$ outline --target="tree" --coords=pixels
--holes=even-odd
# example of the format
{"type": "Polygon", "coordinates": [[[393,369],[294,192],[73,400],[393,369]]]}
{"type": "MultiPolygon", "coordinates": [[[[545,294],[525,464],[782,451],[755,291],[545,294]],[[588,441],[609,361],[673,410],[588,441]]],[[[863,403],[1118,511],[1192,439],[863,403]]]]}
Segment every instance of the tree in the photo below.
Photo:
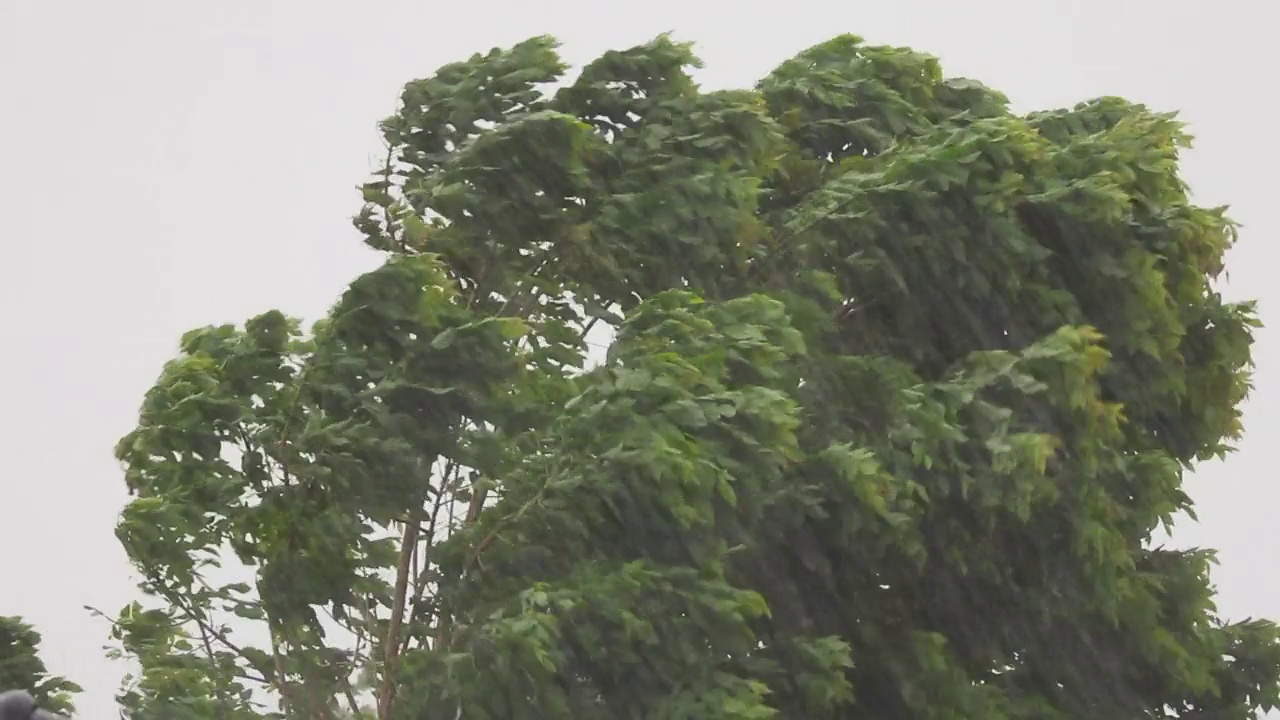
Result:
{"type": "Polygon", "coordinates": [[[20,689],[30,692],[41,706],[60,713],[69,713],[75,711],[71,696],[82,691],[80,687],[63,677],[50,675],[38,653],[42,635],[19,617],[0,616],[0,690],[20,689]]]}
{"type": "Polygon", "coordinates": [[[1054,111],[1013,115],[1002,95],[974,81],[945,78],[933,57],[841,36],[800,53],[748,90],[703,91],[691,78],[692,48],[667,38],[601,56],[572,80],[546,36],[451,64],[405,87],[399,113],[383,122],[389,162],[367,185],[356,225],[387,262],[354,282],[312,330],[277,312],[187,334],[117,450],[136,494],[118,530],[155,605],[126,608],[116,634],[144,668],[122,699],[132,718],[276,716],[253,702],[255,686],[271,691],[285,717],[632,718],[1250,718],[1277,703],[1280,652],[1269,621],[1228,622],[1215,614],[1208,572],[1213,552],[1157,547],[1152,534],[1192,507],[1181,478],[1198,461],[1225,453],[1241,431],[1239,405],[1248,390],[1253,305],[1225,303],[1213,288],[1236,230],[1221,210],[1195,206],[1176,170],[1188,138],[1174,116],[1109,97],[1054,111]],[[226,547],[252,571],[246,584],[211,579],[226,547]],[[262,646],[236,640],[219,612],[262,623],[262,646]],[[609,343],[603,360],[589,352],[598,335],[609,343]]]}

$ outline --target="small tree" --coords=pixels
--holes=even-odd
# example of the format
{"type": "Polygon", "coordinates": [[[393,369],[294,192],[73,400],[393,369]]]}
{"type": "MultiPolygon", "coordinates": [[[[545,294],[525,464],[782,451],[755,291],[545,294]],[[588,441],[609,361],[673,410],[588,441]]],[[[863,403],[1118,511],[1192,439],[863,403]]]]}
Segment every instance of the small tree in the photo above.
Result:
{"type": "Polygon", "coordinates": [[[279,313],[188,334],[119,449],[135,499],[118,533],[160,606],[127,610],[117,634],[144,669],[123,700],[135,719],[187,708],[195,718],[274,714],[251,704],[254,683],[274,692],[286,717],[631,718],[1251,718],[1276,702],[1280,651],[1270,622],[1228,623],[1213,613],[1209,551],[1153,547],[1153,533],[1192,506],[1180,483],[1194,462],[1228,451],[1248,384],[1253,307],[1224,302],[1212,288],[1235,230],[1220,210],[1193,206],[1175,170],[1186,137],[1173,117],[1113,98],[1021,117],[981,83],[944,78],[932,57],[842,36],[799,54],[748,90],[704,92],[690,79],[691,48],[667,39],[603,55],[570,83],[548,37],[451,64],[405,88],[400,112],[383,123],[390,156],[355,223],[387,264],[353,282],[327,318],[308,332],[279,313]],[[229,549],[253,570],[251,583],[213,583],[210,572],[229,549]],[[222,611],[264,625],[262,647],[233,639],[222,611]],[[612,344],[593,368],[593,329],[612,344]],[[336,624],[357,640],[344,649],[331,636],[336,624]]]}
{"type": "Polygon", "coordinates": [[[60,713],[69,713],[75,711],[71,696],[82,691],[80,687],[63,677],[50,675],[39,654],[39,647],[43,637],[20,617],[0,617],[0,691],[19,689],[28,691],[35,697],[40,706],[60,713]]]}

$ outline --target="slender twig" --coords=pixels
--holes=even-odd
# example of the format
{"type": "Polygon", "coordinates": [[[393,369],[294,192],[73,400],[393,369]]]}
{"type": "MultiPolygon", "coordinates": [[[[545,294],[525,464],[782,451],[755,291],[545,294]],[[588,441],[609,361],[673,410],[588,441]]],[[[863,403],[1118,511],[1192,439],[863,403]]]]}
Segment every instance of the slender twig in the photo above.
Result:
{"type": "Polygon", "coordinates": [[[218,718],[226,718],[226,713],[225,701],[226,701],[225,687],[220,674],[212,671],[218,666],[209,633],[206,629],[204,622],[197,622],[202,642],[210,665],[211,674],[215,679],[215,696],[217,701],[215,705],[215,711],[218,718]]]}
{"type": "Polygon", "coordinates": [[[599,320],[599,317],[592,317],[584,326],[579,335],[578,339],[580,342],[585,340],[590,331],[599,320]]]}
{"type": "MultiPolygon", "coordinates": [[[[390,213],[391,202],[383,207],[383,222],[388,238],[393,246],[398,244],[401,252],[405,252],[407,248],[403,235],[398,240],[394,230],[393,219],[390,213]]],[[[383,190],[390,199],[392,168],[394,160],[394,143],[387,142],[387,152],[386,157],[381,175],[386,186],[383,190]]]]}
{"type": "Polygon", "coordinates": [[[527,501],[512,514],[497,521],[494,527],[473,550],[470,558],[464,567],[462,574],[463,579],[467,578],[472,568],[479,564],[481,555],[498,537],[505,526],[519,519],[543,498],[546,487],[545,485],[538,489],[536,494],[527,501]]]}

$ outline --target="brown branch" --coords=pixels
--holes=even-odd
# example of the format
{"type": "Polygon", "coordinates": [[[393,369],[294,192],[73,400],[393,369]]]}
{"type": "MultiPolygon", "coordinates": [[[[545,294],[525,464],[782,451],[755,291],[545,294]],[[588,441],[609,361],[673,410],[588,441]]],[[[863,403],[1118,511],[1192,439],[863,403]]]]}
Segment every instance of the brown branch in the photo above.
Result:
{"type": "MultiPolygon", "coordinates": [[[[446,494],[443,489],[451,482],[451,478],[457,474],[457,463],[449,459],[441,476],[440,490],[435,493],[431,512],[427,520],[423,553],[427,556],[422,559],[421,567],[414,565],[414,591],[407,617],[412,619],[416,616],[426,590],[427,576],[431,568],[430,551],[434,545],[440,511],[443,505],[446,494]]],[[[407,651],[411,636],[406,633],[399,650],[402,654],[407,651]]],[[[417,556],[417,550],[415,546],[415,559],[417,556]]]]}
{"type": "Polygon", "coordinates": [[[392,706],[395,688],[394,681],[394,672],[399,652],[399,634],[404,615],[413,553],[421,527],[423,511],[422,502],[418,502],[405,525],[393,596],[393,603],[386,636],[384,640],[383,679],[378,699],[378,716],[380,720],[388,720],[392,706]]]}
{"type": "Polygon", "coordinates": [[[344,679],[343,690],[353,717],[357,719],[360,715],[360,709],[352,691],[349,679],[344,679]]]}

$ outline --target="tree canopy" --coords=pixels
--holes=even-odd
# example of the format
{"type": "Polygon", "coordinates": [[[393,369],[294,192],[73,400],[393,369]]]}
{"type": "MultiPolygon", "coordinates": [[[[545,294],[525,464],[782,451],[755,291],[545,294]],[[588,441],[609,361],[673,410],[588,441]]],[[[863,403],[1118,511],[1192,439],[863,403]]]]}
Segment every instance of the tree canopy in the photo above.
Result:
{"type": "Polygon", "coordinates": [[[40,656],[39,647],[42,640],[42,635],[20,617],[0,616],[0,690],[19,689],[28,691],[42,707],[58,712],[70,712],[74,710],[71,696],[81,691],[80,687],[63,677],[51,675],[40,656]]]}
{"type": "Polygon", "coordinates": [[[547,36],[470,57],[405,85],[398,113],[382,122],[389,160],[363,190],[356,226],[386,262],[350,283],[327,316],[310,327],[279,312],[186,333],[117,451],[134,494],[117,531],[142,577],[145,600],[128,606],[114,624],[120,652],[140,663],[120,697],[129,718],[376,718],[746,720],[773,718],[1250,718],[1276,702],[1280,663],[1275,626],[1265,621],[1228,622],[1214,611],[1210,550],[1163,548],[1155,535],[1192,506],[1181,481],[1196,462],[1226,453],[1241,431],[1239,406],[1248,391],[1254,307],[1225,302],[1214,287],[1236,230],[1222,209],[1195,206],[1176,166],[1189,138],[1174,116],[1109,96],[1059,110],[1016,115],[1003,95],[972,80],[946,78],[933,57],[844,35],[799,53],[748,89],[707,91],[693,80],[693,49],[668,37],[602,56],[571,74],[547,36]]]}

